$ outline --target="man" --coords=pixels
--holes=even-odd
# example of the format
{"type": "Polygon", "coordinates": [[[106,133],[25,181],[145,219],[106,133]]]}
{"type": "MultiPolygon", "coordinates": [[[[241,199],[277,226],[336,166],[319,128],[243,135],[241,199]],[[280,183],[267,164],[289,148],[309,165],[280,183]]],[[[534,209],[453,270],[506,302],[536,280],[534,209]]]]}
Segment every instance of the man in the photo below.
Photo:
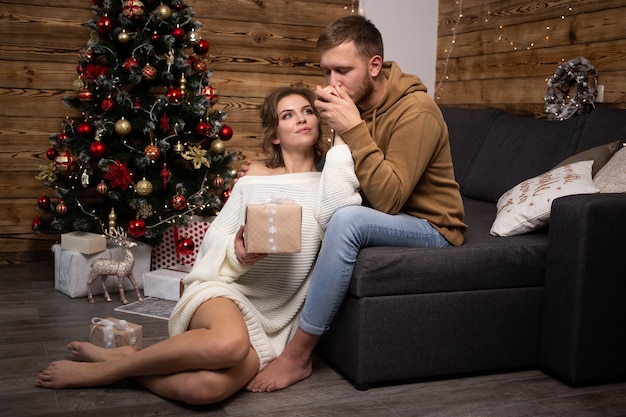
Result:
{"type": "Polygon", "coordinates": [[[447,128],[439,109],[418,77],[403,73],[394,62],[383,62],[383,43],[381,34],[371,22],[362,16],[350,15],[332,22],[324,29],[317,42],[322,67],[328,85],[315,91],[317,95],[316,105],[330,127],[341,135],[350,148],[365,205],[342,208],[333,215],[327,226],[324,239],[311,279],[308,295],[298,323],[299,328],[283,353],[247,384],[247,389],[254,392],[267,392],[285,388],[310,376],[312,369],[311,355],[319,339],[328,329],[348,289],[355,261],[361,248],[371,246],[439,247],[462,245],[466,226],[463,222],[464,210],[457,183],[454,178],[447,128]]]}

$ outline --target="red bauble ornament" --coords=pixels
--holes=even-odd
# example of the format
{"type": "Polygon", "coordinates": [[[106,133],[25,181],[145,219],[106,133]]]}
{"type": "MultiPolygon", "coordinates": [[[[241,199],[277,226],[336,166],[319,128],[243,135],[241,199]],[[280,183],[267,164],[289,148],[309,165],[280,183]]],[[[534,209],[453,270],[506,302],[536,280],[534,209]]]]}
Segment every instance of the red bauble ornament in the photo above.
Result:
{"type": "Polygon", "coordinates": [[[142,70],[142,74],[143,78],[149,81],[156,79],[157,75],[157,69],[149,64],[146,64],[142,70]]]}
{"type": "Polygon", "coordinates": [[[204,55],[209,52],[210,47],[209,42],[203,39],[201,39],[194,43],[193,48],[194,52],[199,55],[204,55]]]}
{"type": "Polygon", "coordinates": [[[63,202],[61,198],[59,198],[57,202],[56,209],[57,214],[62,215],[66,214],[68,209],[66,204],[63,202]]]}
{"type": "Polygon", "coordinates": [[[221,140],[226,141],[227,141],[231,139],[233,135],[233,131],[231,127],[227,125],[223,125],[218,134],[221,140]]]}
{"type": "Polygon", "coordinates": [[[46,157],[50,160],[54,160],[58,154],[58,151],[54,148],[49,148],[46,153],[46,157]]]}
{"type": "Polygon", "coordinates": [[[191,63],[192,68],[196,73],[201,74],[206,72],[208,68],[206,62],[202,60],[195,60],[192,65],[191,63]]]}
{"type": "Polygon", "coordinates": [[[125,61],[123,65],[124,69],[128,71],[129,71],[133,68],[139,66],[139,62],[136,59],[132,57],[128,57],[125,61]]]}
{"type": "Polygon", "coordinates": [[[144,150],[144,155],[146,155],[150,160],[155,161],[160,157],[161,153],[161,151],[158,146],[157,146],[153,144],[149,144],[144,150]]]}
{"type": "Polygon", "coordinates": [[[175,39],[176,41],[180,41],[184,39],[185,35],[185,30],[179,27],[177,27],[172,30],[172,35],[175,39]]]}
{"type": "Polygon", "coordinates": [[[31,227],[33,231],[38,231],[41,229],[43,222],[43,220],[39,217],[38,217],[32,220],[31,227]]]}
{"type": "Polygon", "coordinates": [[[65,132],[62,132],[57,135],[57,140],[59,144],[62,144],[64,140],[66,140],[68,136],[67,135],[65,132]]]}
{"type": "Polygon", "coordinates": [[[195,133],[199,136],[203,138],[205,138],[209,136],[211,129],[211,127],[209,123],[202,121],[200,121],[196,127],[195,129],[195,133]]]}
{"type": "Polygon", "coordinates": [[[183,98],[183,96],[181,90],[177,88],[172,88],[167,91],[166,95],[170,103],[177,104],[181,102],[183,98]]]}
{"type": "Polygon", "coordinates": [[[122,5],[122,11],[124,15],[128,18],[132,20],[136,20],[142,17],[145,11],[145,6],[142,1],[138,0],[125,0],[122,5]]]}
{"type": "Polygon", "coordinates": [[[184,210],[187,206],[187,202],[185,197],[179,194],[176,194],[172,199],[172,205],[174,209],[180,211],[180,210],[184,210]]]}
{"type": "Polygon", "coordinates": [[[102,195],[106,194],[108,191],[108,187],[104,180],[101,180],[97,187],[97,192],[102,195]]]}
{"type": "Polygon", "coordinates": [[[180,254],[184,256],[188,256],[194,254],[195,245],[192,238],[186,237],[182,239],[180,239],[177,243],[177,249],[180,254]]]}
{"type": "Polygon", "coordinates": [[[104,157],[107,153],[108,149],[106,145],[102,142],[98,140],[95,140],[90,146],[90,147],[89,151],[92,158],[96,159],[100,159],[104,157]]]}
{"type": "Polygon", "coordinates": [[[106,34],[110,33],[113,29],[113,21],[107,16],[103,16],[98,20],[97,25],[97,31],[102,34],[106,34]]]}
{"type": "Polygon", "coordinates": [[[134,237],[140,237],[144,235],[146,231],[146,224],[144,220],[139,218],[132,220],[129,222],[128,231],[129,234],[134,237]]]}
{"type": "Polygon", "coordinates": [[[80,137],[84,138],[88,138],[92,137],[94,133],[94,129],[93,125],[87,122],[82,122],[78,124],[77,128],[77,132],[80,137]]]}
{"type": "Polygon", "coordinates": [[[43,195],[38,198],[37,204],[40,208],[44,209],[48,209],[50,206],[50,200],[47,196],[43,195]]]}
{"type": "Polygon", "coordinates": [[[229,188],[222,193],[221,198],[222,203],[225,204],[228,200],[232,193],[232,189],[230,188],[229,188]]]}
{"type": "Polygon", "coordinates": [[[158,44],[160,40],[160,36],[158,32],[156,31],[154,31],[150,38],[150,42],[154,45],[158,44]]]}
{"type": "Polygon", "coordinates": [[[92,102],[95,98],[95,93],[89,89],[84,89],[80,91],[79,96],[78,96],[80,101],[84,103],[92,102]]]}
{"type": "Polygon", "coordinates": [[[225,181],[224,178],[219,175],[214,179],[213,183],[216,188],[221,189],[224,185],[225,181]]]}
{"type": "Polygon", "coordinates": [[[111,97],[110,96],[102,100],[101,104],[101,108],[105,113],[109,113],[113,111],[115,108],[115,100],[111,97]]]}
{"type": "Polygon", "coordinates": [[[72,171],[76,166],[76,162],[73,156],[69,152],[63,151],[65,152],[60,152],[54,160],[57,171],[64,173],[72,171]]]}

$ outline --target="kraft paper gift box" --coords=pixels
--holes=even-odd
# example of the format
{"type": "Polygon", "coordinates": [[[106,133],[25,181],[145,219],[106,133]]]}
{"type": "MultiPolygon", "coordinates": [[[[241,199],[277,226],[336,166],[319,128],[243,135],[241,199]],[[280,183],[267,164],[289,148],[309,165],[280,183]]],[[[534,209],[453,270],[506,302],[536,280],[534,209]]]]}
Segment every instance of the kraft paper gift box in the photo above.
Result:
{"type": "Polygon", "coordinates": [[[137,324],[110,317],[105,319],[94,317],[91,319],[90,332],[90,342],[98,346],[108,349],[123,346],[133,346],[138,349],[142,349],[142,326],[137,324]]]}
{"type": "Polygon", "coordinates": [[[100,235],[93,233],[78,231],[61,234],[61,246],[63,250],[69,250],[85,254],[94,254],[106,250],[107,244],[105,235],[100,235]]]}
{"type": "Polygon", "coordinates": [[[149,297],[154,297],[167,300],[178,301],[184,289],[184,285],[182,280],[187,274],[187,272],[183,271],[168,269],[160,269],[152,271],[143,274],[144,290],[144,296],[149,297]]]}
{"type": "MultiPolygon", "coordinates": [[[[116,245],[107,248],[103,251],[95,254],[83,254],[69,250],[63,250],[61,244],[55,244],[53,248],[55,263],[55,289],[72,298],[87,297],[87,284],[91,271],[91,263],[96,259],[102,258],[120,260],[124,259],[122,248],[116,245]]],[[[134,258],[133,275],[139,288],[143,288],[143,273],[150,271],[152,249],[149,245],[137,241],[137,246],[131,249],[134,258]]],[[[106,287],[109,292],[118,292],[118,282],[116,276],[109,276],[106,280],[106,287]]],[[[93,295],[98,295],[103,293],[99,279],[92,286],[93,295]]],[[[134,288],[128,279],[124,279],[124,289],[134,291],[134,288]]]]}
{"type": "Polygon", "coordinates": [[[301,246],[302,210],[301,205],[294,203],[264,203],[262,204],[248,204],[246,208],[246,217],[244,237],[247,253],[291,253],[300,252],[301,246]]]}

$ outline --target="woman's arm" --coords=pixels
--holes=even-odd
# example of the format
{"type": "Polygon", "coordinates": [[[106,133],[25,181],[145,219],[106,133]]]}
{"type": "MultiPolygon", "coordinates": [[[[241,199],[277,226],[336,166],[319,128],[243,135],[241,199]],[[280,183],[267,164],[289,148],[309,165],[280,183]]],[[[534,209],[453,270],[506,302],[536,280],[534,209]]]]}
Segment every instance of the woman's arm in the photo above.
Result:
{"type": "Polygon", "coordinates": [[[320,182],[314,215],[320,226],[325,229],[326,225],[336,210],[342,207],[350,205],[360,205],[362,200],[359,190],[359,182],[354,171],[354,163],[349,149],[347,145],[338,143],[340,136],[336,136],[333,147],[327,152],[325,163],[320,182]]]}

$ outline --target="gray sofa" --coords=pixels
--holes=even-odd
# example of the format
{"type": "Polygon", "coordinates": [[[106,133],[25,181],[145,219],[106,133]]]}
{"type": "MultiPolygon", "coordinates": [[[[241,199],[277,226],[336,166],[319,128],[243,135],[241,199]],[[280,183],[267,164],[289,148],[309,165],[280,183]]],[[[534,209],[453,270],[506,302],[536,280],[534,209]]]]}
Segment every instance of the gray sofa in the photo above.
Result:
{"type": "Polygon", "coordinates": [[[322,339],[317,350],[318,354],[362,390],[374,385],[524,368],[538,368],[574,386],[625,378],[626,372],[626,194],[595,194],[566,196],[553,201],[549,227],[512,237],[493,237],[489,232],[496,214],[496,203],[501,194],[522,181],[548,171],[570,156],[591,148],[626,138],[626,110],[597,108],[588,115],[559,122],[514,115],[491,109],[441,108],[449,128],[455,172],[464,199],[468,229],[464,246],[445,249],[416,249],[392,247],[363,248],[358,258],[349,292],[330,330],[322,339]]]}

